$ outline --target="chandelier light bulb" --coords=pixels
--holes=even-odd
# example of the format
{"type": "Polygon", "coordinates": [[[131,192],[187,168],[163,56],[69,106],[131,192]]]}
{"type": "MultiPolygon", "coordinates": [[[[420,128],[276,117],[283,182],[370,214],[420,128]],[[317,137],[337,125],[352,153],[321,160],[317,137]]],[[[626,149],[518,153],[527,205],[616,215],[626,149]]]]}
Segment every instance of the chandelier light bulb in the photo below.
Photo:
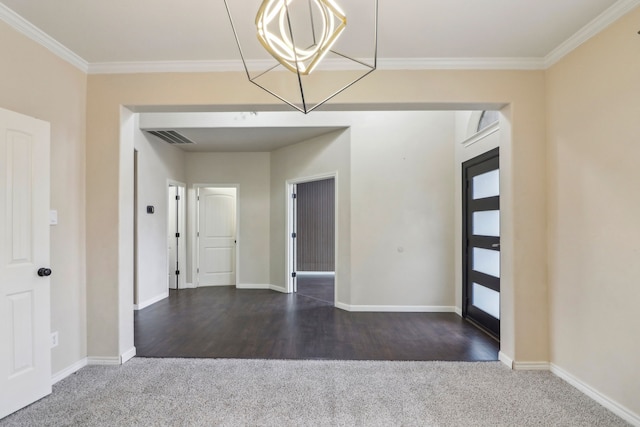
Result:
{"type": "Polygon", "coordinates": [[[344,13],[334,0],[309,0],[309,6],[313,5],[320,13],[320,27],[317,34],[313,34],[314,44],[308,48],[297,47],[292,32],[288,6],[297,0],[264,0],[259,9],[255,21],[258,39],[262,45],[278,62],[291,71],[303,75],[307,75],[313,71],[330,50],[346,27],[347,21],[344,13]]]}

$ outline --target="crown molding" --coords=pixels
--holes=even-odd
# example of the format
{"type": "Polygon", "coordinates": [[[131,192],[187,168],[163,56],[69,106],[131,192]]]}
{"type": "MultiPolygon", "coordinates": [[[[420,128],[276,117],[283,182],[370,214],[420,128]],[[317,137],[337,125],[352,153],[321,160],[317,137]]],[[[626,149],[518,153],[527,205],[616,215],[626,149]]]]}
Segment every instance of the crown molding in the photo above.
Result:
{"type": "MultiPolygon", "coordinates": [[[[384,70],[467,70],[471,69],[486,70],[537,70],[544,69],[544,60],[540,58],[395,58],[393,59],[378,59],[377,68],[384,70]]],[[[89,64],[88,74],[158,73],[167,72],[189,73],[194,72],[236,72],[245,70],[241,60],[228,60],[224,61],[171,61],[95,63],[89,64]]],[[[363,70],[362,66],[348,60],[339,60],[328,59],[323,62],[319,70],[330,71],[363,70]]],[[[273,66],[273,60],[266,60],[262,61],[246,61],[250,70],[266,70],[273,66]]]]}
{"type": "MultiPolygon", "coordinates": [[[[175,61],[131,62],[118,62],[96,63],[89,64],[89,74],[147,73],[174,72],[182,73],[199,72],[245,72],[243,61],[239,59],[237,60],[197,60],[175,61]]],[[[363,69],[362,65],[358,65],[353,61],[342,59],[325,59],[322,63],[319,69],[327,71],[342,70],[359,70],[363,69]]],[[[267,70],[278,64],[272,59],[264,60],[247,60],[246,63],[249,70],[260,70],[260,72],[267,70]]]]}
{"type": "Polygon", "coordinates": [[[168,72],[183,73],[206,72],[231,72],[244,71],[242,61],[238,60],[224,60],[220,61],[160,61],[138,62],[116,62],[94,63],[89,64],[88,69],[88,74],[116,74],[139,73],[159,73],[168,72]]]}
{"type": "Polygon", "coordinates": [[[396,58],[392,59],[378,59],[378,68],[388,70],[539,70],[544,68],[544,62],[542,58],[396,58]]]}
{"type": "Polygon", "coordinates": [[[87,73],[89,68],[89,63],[72,51],[54,39],[10,9],[0,2],[0,19],[16,30],[47,49],[62,59],[84,72],[87,73]]]}
{"type": "Polygon", "coordinates": [[[640,0],[619,0],[613,5],[553,50],[544,59],[544,69],[549,68],[571,52],[590,39],[602,31],[610,25],[640,4],[640,0]]]}
{"type": "MultiPolygon", "coordinates": [[[[640,0],[618,0],[615,4],[585,26],[543,58],[406,58],[378,59],[376,68],[384,70],[544,70],[555,64],[565,56],[640,4],[640,0]]],[[[21,33],[43,46],[62,59],[84,72],[90,74],[156,73],[165,72],[177,72],[181,73],[200,72],[231,72],[244,71],[242,60],[204,61],[175,61],[90,63],[48,35],[0,2],[0,19],[21,33]]],[[[336,59],[334,60],[325,60],[322,65],[323,70],[348,70],[363,69],[353,61],[336,59]]],[[[266,69],[273,64],[273,60],[247,61],[249,69],[266,69]]]]}

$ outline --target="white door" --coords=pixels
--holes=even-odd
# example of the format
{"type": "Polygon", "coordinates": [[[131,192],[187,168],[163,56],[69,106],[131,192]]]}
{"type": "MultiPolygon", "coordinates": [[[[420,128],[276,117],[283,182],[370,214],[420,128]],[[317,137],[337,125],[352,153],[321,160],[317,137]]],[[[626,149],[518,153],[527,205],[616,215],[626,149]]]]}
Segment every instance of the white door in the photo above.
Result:
{"type": "Polygon", "coordinates": [[[49,268],[49,123],[1,109],[0,111],[0,419],[51,393],[50,336],[50,281],[44,270],[39,273],[39,269],[49,268]]]}
{"type": "Polygon", "coordinates": [[[236,232],[236,188],[200,188],[199,193],[199,208],[198,247],[199,261],[198,266],[199,286],[223,286],[236,284],[235,266],[236,232]]]}
{"type": "Polygon", "coordinates": [[[178,271],[178,200],[178,187],[169,185],[168,190],[168,210],[167,214],[168,218],[168,285],[169,289],[176,289],[178,285],[177,280],[176,271],[178,271]]]}
{"type": "Polygon", "coordinates": [[[181,289],[185,288],[185,277],[186,255],[185,235],[184,194],[185,190],[184,186],[175,184],[169,184],[168,189],[168,210],[167,214],[168,220],[168,287],[171,289],[181,289]]]}

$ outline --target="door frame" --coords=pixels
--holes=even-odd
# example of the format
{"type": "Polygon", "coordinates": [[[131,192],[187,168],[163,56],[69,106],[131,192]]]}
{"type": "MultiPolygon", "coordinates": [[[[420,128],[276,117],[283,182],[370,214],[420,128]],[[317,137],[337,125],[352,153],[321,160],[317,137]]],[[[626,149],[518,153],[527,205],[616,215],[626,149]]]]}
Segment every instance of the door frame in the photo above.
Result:
{"type": "Polygon", "coordinates": [[[294,202],[292,196],[296,185],[299,184],[330,179],[334,179],[334,274],[334,306],[338,303],[339,272],[338,263],[339,255],[338,251],[339,233],[338,221],[339,203],[338,191],[339,187],[338,182],[338,171],[290,179],[285,182],[285,198],[286,202],[285,217],[286,217],[285,238],[286,253],[285,260],[285,271],[287,283],[286,289],[287,293],[293,293],[296,286],[295,278],[291,275],[294,271],[295,243],[292,237],[295,223],[294,218],[294,202]]]}
{"type": "MultiPolygon", "coordinates": [[[[186,184],[181,182],[170,179],[167,179],[167,197],[169,194],[169,187],[177,187],[180,198],[178,202],[178,233],[180,234],[178,246],[178,264],[180,271],[178,282],[178,288],[183,290],[186,286],[187,258],[186,254],[187,250],[186,237],[186,184]]],[[[169,210],[172,206],[167,205],[167,230],[165,234],[169,238],[169,225],[168,221],[169,215],[169,210]]],[[[170,258],[167,252],[167,261],[168,271],[173,268],[170,264],[170,258]]],[[[169,275],[167,278],[167,289],[171,289],[169,281],[169,275]]]]}
{"type": "Polygon", "coordinates": [[[191,263],[192,283],[191,287],[198,287],[199,285],[199,240],[198,234],[199,226],[199,190],[202,188],[234,188],[236,191],[235,209],[236,217],[235,272],[235,288],[240,282],[240,259],[241,243],[240,212],[240,184],[208,184],[198,183],[192,185],[190,191],[192,195],[189,205],[190,210],[189,220],[191,224],[189,233],[192,242],[191,246],[192,250],[191,263]]]}
{"type": "MultiPolygon", "coordinates": [[[[494,338],[500,341],[500,330],[501,320],[497,318],[497,331],[493,331],[490,327],[480,324],[481,319],[468,318],[468,298],[470,297],[468,287],[470,265],[469,246],[467,242],[469,238],[468,221],[468,207],[467,198],[469,190],[467,186],[467,171],[473,167],[495,158],[498,158],[498,170],[500,171],[501,167],[500,160],[500,147],[496,147],[463,162],[461,166],[462,174],[462,308],[462,317],[474,324],[494,338]]],[[[502,250],[500,247],[500,263],[502,267],[502,250]]],[[[502,293],[499,289],[500,299],[500,306],[502,306],[502,293]]],[[[488,314],[485,315],[493,322],[496,320],[488,314]]],[[[501,282],[501,276],[497,279],[501,282]]],[[[502,225],[500,232],[502,236],[502,225]]],[[[486,313],[482,313],[483,318],[486,313]]],[[[501,211],[501,207],[497,208],[501,211]]]]}

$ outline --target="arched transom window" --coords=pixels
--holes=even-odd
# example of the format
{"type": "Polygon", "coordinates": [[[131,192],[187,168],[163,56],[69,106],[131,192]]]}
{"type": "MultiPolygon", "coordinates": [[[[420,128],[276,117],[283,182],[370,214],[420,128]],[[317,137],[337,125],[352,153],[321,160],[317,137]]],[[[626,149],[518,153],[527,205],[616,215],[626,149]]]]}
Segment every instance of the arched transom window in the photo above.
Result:
{"type": "Polygon", "coordinates": [[[480,119],[478,123],[477,132],[479,132],[485,129],[491,125],[497,122],[499,119],[498,111],[492,110],[486,110],[482,112],[480,119]]]}

